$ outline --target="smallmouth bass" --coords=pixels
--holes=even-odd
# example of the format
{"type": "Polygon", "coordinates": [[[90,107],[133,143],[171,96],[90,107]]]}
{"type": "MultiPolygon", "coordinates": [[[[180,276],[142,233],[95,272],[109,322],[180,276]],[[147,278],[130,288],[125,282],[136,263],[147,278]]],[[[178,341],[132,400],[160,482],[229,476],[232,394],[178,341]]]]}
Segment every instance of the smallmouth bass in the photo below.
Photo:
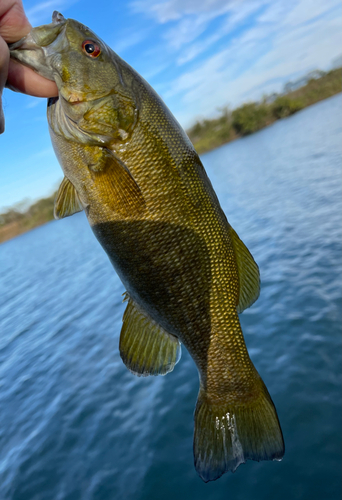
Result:
{"type": "Polygon", "coordinates": [[[146,81],[85,26],[54,11],[51,24],[33,28],[29,35],[10,46],[11,56],[57,84],[59,96],[48,100],[47,115],[53,146],[65,175],[55,200],[55,218],[62,218],[84,210],[95,235],[104,249],[126,288],[126,306],[120,338],[120,354],[126,366],[137,375],[156,375],[171,372],[180,358],[181,342],[185,345],[197,366],[200,378],[200,388],[195,412],[194,455],[196,470],[204,481],[214,480],[248,460],[280,460],[284,453],[284,443],[275,407],[265,386],[249,357],[245,344],[238,315],[259,297],[259,270],[251,254],[227,221],[199,158],[185,133],[162,101],[146,81]]]}

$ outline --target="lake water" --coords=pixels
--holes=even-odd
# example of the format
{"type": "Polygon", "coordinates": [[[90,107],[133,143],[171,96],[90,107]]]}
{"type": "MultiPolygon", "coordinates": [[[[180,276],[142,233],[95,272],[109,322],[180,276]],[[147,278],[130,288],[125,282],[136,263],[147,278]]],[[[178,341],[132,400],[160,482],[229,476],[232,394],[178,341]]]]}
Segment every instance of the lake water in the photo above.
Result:
{"type": "Polygon", "coordinates": [[[276,405],[284,434],[287,451],[282,462],[249,462],[215,482],[204,484],[194,470],[192,453],[193,415],[198,389],[198,376],[193,361],[185,350],[174,372],[164,377],[137,378],[126,369],[119,356],[118,343],[124,306],[121,295],[124,290],[105,254],[95,239],[83,214],[45,225],[0,246],[0,500],[175,500],[241,500],[338,499],[340,490],[341,246],[341,118],[342,96],[338,95],[315,105],[256,134],[229,144],[203,156],[203,161],[229,221],[252,252],[261,270],[262,288],[259,300],[240,317],[250,355],[267,386],[276,405]]]}

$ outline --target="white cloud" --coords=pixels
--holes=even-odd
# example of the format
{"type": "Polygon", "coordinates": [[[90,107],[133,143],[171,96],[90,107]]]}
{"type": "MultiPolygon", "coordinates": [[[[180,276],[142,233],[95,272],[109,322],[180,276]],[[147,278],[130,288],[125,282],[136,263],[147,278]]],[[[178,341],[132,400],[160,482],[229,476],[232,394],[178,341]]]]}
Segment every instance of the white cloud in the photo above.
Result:
{"type": "Polygon", "coordinates": [[[137,0],[131,3],[132,8],[135,12],[146,13],[155,18],[160,23],[164,23],[182,18],[182,16],[190,14],[197,14],[203,12],[211,12],[223,13],[230,9],[234,5],[242,4],[244,0],[200,0],[168,0],[164,1],[156,0],[137,0]]]}
{"type": "Polygon", "coordinates": [[[129,49],[141,43],[146,37],[149,31],[145,29],[140,29],[139,31],[135,29],[127,29],[119,33],[121,35],[116,35],[114,40],[112,42],[108,42],[108,45],[113,48],[113,50],[119,54],[123,53],[129,49]]]}
{"type": "MultiPolygon", "coordinates": [[[[189,46],[184,48],[178,58],[177,63],[181,65],[192,60],[205,51],[207,51],[214,44],[224,37],[228,35],[244,23],[249,17],[257,12],[264,3],[260,2],[257,3],[253,2],[245,3],[243,5],[239,5],[239,7],[236,11],[232,10],[228,12],[220,26],[214,31],[214,34],[210,34],[201,38],[200,40],[189,46]]],[[[176,28],[172,29],[175,33],[176,28]]]]}
{"type": "Polygon", "coordinates": [[[187,16],[182,19],[173,27],[166,31],[164,38],[167,42],[169,46],[173,49],[177,50],[196,39],[205,31],[213,16],[199,15],[194,18],[187,16]]]}
{"type": "MultiPolygon", "coordinates": [[[[189,126],[194,116],[210,116],[218,106],[230,104],[234,107],[242,102],[261,98],[263,93],[282,90],[283,84],[292,78],[298,77],[315,68],[327,68],[330,62],[341,53],[341,36],[340,19],[332,13],[329,17],[330,4],[326,4],[326,10],[320,13],[326,16],[323,21],[318,15],[313,16],[308,12],[309,23],[302,21],[302,25],[289,26],[294,17],[284,16],[281,22],[266,29],[264,22],[257,23],[252,28],[238,36],[224,49],[208,58],[194,69],[184,72],[169,85],[169,90],[164,96],[169,103],[176,103],[176,116],[184,126],[189,126]]],[[[275,6],[269,6],[269,20],[275,12],[275,6]]]]}
{"type": "Polygon", "coordinates": [[[310,21],[319,16],[321,16],[330,11],[337,8],[341,9],[341,3],[334,0],[305,0],[298,3],[288,14],[285,19],[285,23],[289,25],[296,26],[310,21]]]}
{"type": "Polygon", "coordinates": [[[26,11],[28,17],[32,17],[32,16],[41,14],[42,12],[45,14],[47,10],[53,8],[54,4],[56,4],[57,3],[52,0],[47,0],[49,1],[41,2],[39,3],[30,8],[26,11]]]}
{"type": "Polygon", "coordinates": [[[34,26],[50,23],[51,21],[53,11],[57,10],[59,11],[63,10],[65,11],[80,0],[47,0],[36,4],[30,8],[26,9],[26,14],[30,22],[34,26]]]}

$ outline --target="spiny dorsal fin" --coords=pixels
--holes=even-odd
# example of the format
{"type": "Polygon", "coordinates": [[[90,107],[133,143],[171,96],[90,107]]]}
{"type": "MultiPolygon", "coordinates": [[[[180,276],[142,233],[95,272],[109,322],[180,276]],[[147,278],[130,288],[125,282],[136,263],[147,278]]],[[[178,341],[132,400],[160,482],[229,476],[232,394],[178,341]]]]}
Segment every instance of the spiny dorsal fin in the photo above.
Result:
{"type": "Polygon", "coordinates": [[[77,192],[73,184],[65,177],[64,178],[58,190],[54,206],[54,215],[55,219],[61,219],[65,217],[70,216],[74,214],[83,210],[83,207],[77,192]]]}
{"type": "Polygon", "coordinates": [[[146,207],[145,201],[139,186],[124,163],[118,159],[108,150],[104,150],[102,158],[97,164],[90,167],[94,181],[98,189],[100,189],[105,201],[106,205],[111,207],[116,211],[125,216],[141,213],[146,207]]]}
{"type": "Polygon", "coordinates": [[[120,354],[123,361],[126,366],[130,371],[139,376],[158,375],[164,375],[172,371],[175,365],[179,361],[181,354],[181,346],[179,340],[174,336],[168,333],[163,329],[144,311],[133,302],[131,298],[126,294],[125,300],[129,301],[123,317],[123,324],[120,337],[120,354]]]}
{"type": "Polygon", "coordinates": [[[253,304],[259,296],[260,290],[260,278],[259,269],[250,252],[242,241],[232,227],[230,227],[230,234],[232,241],[238,269],[239,279],[239,300],[237,306],[237,312],[240,313],[253,304]]]}

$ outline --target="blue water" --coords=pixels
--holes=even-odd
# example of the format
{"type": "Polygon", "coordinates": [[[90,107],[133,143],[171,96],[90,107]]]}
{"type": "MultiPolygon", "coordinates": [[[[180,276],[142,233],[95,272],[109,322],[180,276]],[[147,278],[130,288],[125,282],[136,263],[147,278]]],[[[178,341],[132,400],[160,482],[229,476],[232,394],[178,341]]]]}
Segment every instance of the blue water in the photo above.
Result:
{"type": "Polygon", "coordinates": [[[284,433],[286,453],[282,462],[250,462],[213,483],[204,484],[194,471],[192,453],[193,414],[198,388],[198,375],[192,360],[183,347],[182,359],[173,372],[165,377],[137,378],[122,363],[117,349],[124,306],[121,295],[124,290],[106,256],[94,237],[83,214],[45,225],[0,246],[0,500],[160,500],[195,500],[338,499],[340,486],[340,456],[341,205],[341,117],[342,96],[338,95],[315,105],[258,133],[220,148],[204,156],[203,161],[230,222],[250,249],[260,267],[262,281],[261,298],[240,316],[248,349],[275,402],[284,433]]]}

